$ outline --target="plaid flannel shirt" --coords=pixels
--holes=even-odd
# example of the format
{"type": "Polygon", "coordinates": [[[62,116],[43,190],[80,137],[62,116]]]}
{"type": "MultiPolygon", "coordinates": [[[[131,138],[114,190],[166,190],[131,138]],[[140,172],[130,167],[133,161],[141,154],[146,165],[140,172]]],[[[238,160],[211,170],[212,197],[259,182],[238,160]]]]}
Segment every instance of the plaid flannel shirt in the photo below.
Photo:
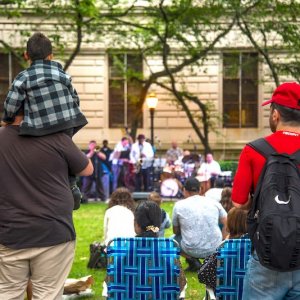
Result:
{"type": "Polygon", "coordinates": [[[4,104],[4,108],[3,121],[9,123],[13,122],[18,111],[23,105],[24,109],[24,119],[20,126],[20,135],[26,135],[40,136],[70,129],[75,133],[87,123],[86,119],[79,107],[79,98],[76,91],[71,84],[71,77],[63,71],[62,67],[58,62],[47,60],[37,60],[32,63],[30,67],[17,75],[9,91],[4,104]]]}

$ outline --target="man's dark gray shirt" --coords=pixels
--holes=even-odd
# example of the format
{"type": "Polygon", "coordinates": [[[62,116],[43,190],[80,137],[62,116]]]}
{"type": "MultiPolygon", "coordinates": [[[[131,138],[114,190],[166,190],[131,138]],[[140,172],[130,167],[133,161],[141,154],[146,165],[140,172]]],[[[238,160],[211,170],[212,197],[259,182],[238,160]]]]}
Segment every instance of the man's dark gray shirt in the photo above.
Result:
{"type": "Polygon", "coordinates": [[[89,164],[86,156],[79,150],[70,137],[63,133],[59,133],[41,137],[19,136],[19,126],[9,126],[0,128],[0,138],[1,142],[0,153],[0,243],[10,248],[19,249],[35,247],[45,247],[67,242],[75,239],[75,232],[72,219],[73,197],[70,189],[68,177],[69,171],[73,174],[81,172],[89,164]]]}

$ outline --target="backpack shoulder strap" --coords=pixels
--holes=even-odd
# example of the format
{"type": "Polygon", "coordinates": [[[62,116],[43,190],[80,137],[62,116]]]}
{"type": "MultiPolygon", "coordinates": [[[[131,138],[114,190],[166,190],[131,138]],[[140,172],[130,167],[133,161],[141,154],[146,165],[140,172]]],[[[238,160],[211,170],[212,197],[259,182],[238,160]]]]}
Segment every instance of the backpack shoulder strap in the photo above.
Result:
{"type": "MultiPolygon", "coordinates": [[[[266,158],[268,158],[268,156],[277,152],[270,143],[269,144],[265,138],[260,138],[249,143],[247,144],[251,147],[256,151],[262,155],[266,158]]],[[[300,164],[300,149],[296,151],[290,156],[294,157],[295,160],[296,158],[297,163],[300,164]]]]}
{"type": "MultiPolygon", "coordinates": [[[[270,155],[278,152],[270,145],[271,144],[267,142],[265,138],[262,138],[255,140],[247,144],[251,147],[256,151],[262,155],[266,158],[270,157],[268,156],[270,155]]],[[[299,152],[299,159],[300,157],[300,150],[299,152]]]]}
{"type": "Polygon", "coordinates": [[[296,160],[299,165],[300,165],[300,149],[296,151],[291,155],[296,159],[296,160]]]}

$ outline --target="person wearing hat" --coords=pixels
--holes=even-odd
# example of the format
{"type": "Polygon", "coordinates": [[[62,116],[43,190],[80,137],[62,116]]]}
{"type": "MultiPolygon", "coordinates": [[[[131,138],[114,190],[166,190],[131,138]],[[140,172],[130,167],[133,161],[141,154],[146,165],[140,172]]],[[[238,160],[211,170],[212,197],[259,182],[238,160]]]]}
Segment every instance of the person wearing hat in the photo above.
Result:
{"type": "MultiPolygon", "coordinates": [[[[275,89],[271,99],[262,103],[263,106],[270,104],[269,124],[272,134],[265,137],[265,140],[279,153],[284,153],[291,154],[300,149],[300,85],[295,82],[288,82],[282,84],[275,89]]],[[[300,270],[283,272],[271,270],[261,265],[255,253],[253,253],[248,263],[248,270],[244,282],[244,286],[243,299],[300,299],[300,270]]],[[[233,204],[237,207],[247,208],[251,207],[251,201],[249,195],[253,188],[255,189],[264,166],[266,159],[247,144],[242,151],[240,157],[237,171],[234,180],[232,195],[233,204]]]]}
{"type": "Polygon", "coordinates": [[[153,162],[154,156],[154,152],[151,144],[145,141],[145,134],[139,134],[136,142],[132,146],[130,154],[130,161],[134,164],[135,168],[135,191],[151,191],[150,172],[153,162]]]}
{"type": "Polygon", "coordinates": [[[184,195],[185,199],[179,201],[174,205],[173,212],[173,217],[172,221],[175,238],[179,244],[181,249],[181,255],[186,258],[189,266],[186,270],[189,271],[197,271],[200,266],[199,258],[204,258],[212,254],[219,245],[226,234],[224,229],[223,236],[219,226],[219,222],[225,226],[227,221],[227,214],[226,212],[220,203],[199,195],[200,189],[200,183],[195,177],[189,177],[186,181],[184,187],[184,195]]]}

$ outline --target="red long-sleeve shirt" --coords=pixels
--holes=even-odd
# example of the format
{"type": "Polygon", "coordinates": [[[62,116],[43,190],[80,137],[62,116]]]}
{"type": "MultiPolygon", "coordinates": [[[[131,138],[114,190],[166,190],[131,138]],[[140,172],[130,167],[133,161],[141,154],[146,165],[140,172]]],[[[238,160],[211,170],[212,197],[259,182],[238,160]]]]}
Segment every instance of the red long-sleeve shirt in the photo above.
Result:
{"type": "MultiPolygon", "coordinates": [[[[248,197],[253,187],[254,191],[258,182],[259,177],[262,170],[266,159],[247,144],[242,151],[240,157],[237,171],[234,180],[232,192],[232,198],[233,202],[243,205],[248,201],[248,197]]],[[[300,134],[298,133],[287,131],[278,131],[266,137],[266,140],[275,148],[278,153],[284,153],[291,154],[300,149],[300,134]]]]}

